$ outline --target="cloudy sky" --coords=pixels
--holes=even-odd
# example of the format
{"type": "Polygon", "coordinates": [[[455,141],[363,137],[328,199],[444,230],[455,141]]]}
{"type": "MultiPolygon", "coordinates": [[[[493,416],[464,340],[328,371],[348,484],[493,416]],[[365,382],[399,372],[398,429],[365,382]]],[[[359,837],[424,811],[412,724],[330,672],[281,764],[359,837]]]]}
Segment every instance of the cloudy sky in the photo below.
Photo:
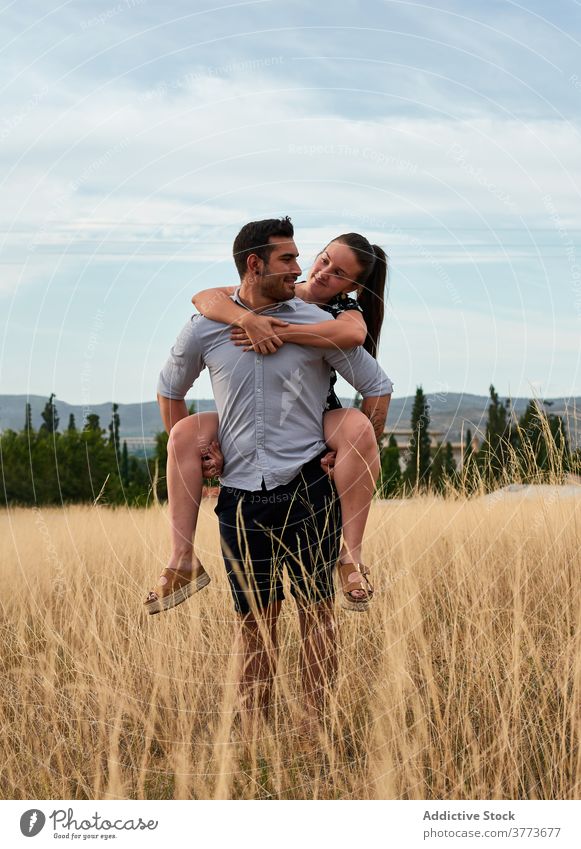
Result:
{"type": "MultiPolygon", "coordinates": [[[[575,0],[554,3],[439,0],[438,4],[388,0],[307,3],[270,0],[236,3],[136,0],[49,3],[13,1],[0,11],[1,116],[0,393],[56,394],[70,403],[153,400],[157,374],[178,331],[191,312],[190,296],[203,287],[235,282],[230,245],[242,222],[290,213],[305,270],[318,249],[337,233],[358,229],[387,250],[391,263],[389,303],[379,359],[401,395],[412,394],[419,383],[428,391],[486,394],[491,381],[503,395],[580,395],[581,263],[581,4],[575,0]]],[[[212,387],[204,374],[191,397],[210,397],[212,387]]]]}

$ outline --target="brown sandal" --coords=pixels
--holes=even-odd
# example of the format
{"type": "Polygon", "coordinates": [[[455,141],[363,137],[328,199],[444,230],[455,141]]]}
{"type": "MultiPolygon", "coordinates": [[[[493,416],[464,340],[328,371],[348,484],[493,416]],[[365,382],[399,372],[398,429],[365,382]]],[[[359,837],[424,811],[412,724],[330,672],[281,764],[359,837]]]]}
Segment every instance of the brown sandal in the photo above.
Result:
{"type": "Polygon", "coordinates": [[[163,571],[156,586],[148,595],[144,603],[148,614],[154,614],[175,607],[188,599],[191,595],[207,586],[211,579],[200,564],[195,578],[196,570],[189,572],[181,570],[176,570],[166,567],[163,571]]]}
{"type": "Polygon", "coordinates": [[[374,593],[374,589],[367,576],[369,573],[367,568],[363,565],[359,563],[346,563],[338,562],[337,566],[341,585],[342,598],[341,605],[343,609],[360,612],[368,610],[374,593]],[[358,598],[353,595],[353,591],[363,591],[364,595],[358,598]]]}

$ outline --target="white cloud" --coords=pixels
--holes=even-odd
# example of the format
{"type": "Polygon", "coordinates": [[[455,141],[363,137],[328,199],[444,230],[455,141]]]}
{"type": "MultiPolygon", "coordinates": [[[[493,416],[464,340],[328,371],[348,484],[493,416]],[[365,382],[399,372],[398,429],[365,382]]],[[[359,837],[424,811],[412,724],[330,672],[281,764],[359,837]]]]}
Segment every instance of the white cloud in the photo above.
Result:
{"type": "MultiPolygon", "coordinates": [[[[83,307],[103,279],[120,281],[111,297],[119,314],[131,312],[127,288],[141,280],[159,313],[166,292],[190,291],[189,271],[207,285],[218,281],[238,226],[251,218],[288,213],[294,217],[303,267],[337,231],[361,230],[393,252],[396,275],[425,298],[425,309],[399,302],[401,331],[389,328],[383,343],[396,359],[393,374],[399,394],[404,383],[447,381],[456,387],[484,392],[495,368],[520,380],[553,380],[555,373],[577,378],[572,301],[575,228],[581,228],[580,88],[573,79],[579,59],[573,40],[579,27],[556,6],[550,11],[560,32],[523,7],[479,3],[447,4],[445,9],[402,2],[328,5],[255,3],[192,15],[191,3],[170,2],[161,20],[154,5],[143,1],[95,23],[92,19],[117,4],[104,0],[87,12],[71,4],[47,13],[40,3],[9,9],[3,17],[18,39],[2,53],[4,103],[0,129],[4,175],[0,195],[1,240],[0,296],[17,292],[22,316],[39,294],[33,283],[50,280],[60,292],[78,285],[83,307]],[[530,311],[521,319],[496,309],[438,312],[457,288],[467,304],[474,305],[460,281],[470,269],[480,297],[511,294],[515,302],[534,287],[563,332],[530,311]],[[518,229],[518,238],[499,237],[502,228],[518,229]]],[[[131,375],[137,367],[128,348],[126,396],[132,393],[131,375]]],[[[155,322],[158,313],[144,309],[140,322],[155,322]]]]}
{"type": "Polygon", "coordinates": [[[416,305],[395,306],[386,319],[380,353],[380,361],[394,381],[398,397],[414,393],[416,385],[422,383],[426,387],[445,386],[450,391],[467,391],[485,394],[491,381],[505,395],[509,390],[515,396],[528,396],[532,382],[540,382],[548,396],[573,394],[577,392],[581,375],[581,346],[578,322],[575,318],[555,320],[549,315],[531,310],[499,310],[493,305],[487,310],[476,310],[463,304],[455,308],[442,308],[418,297],[416,305]]]}
{"type": "Polygon", "coordinates": [[[316,99],[307,92],[270,90],[270,81],[257,73],[249,85],[216,78],[195,80],[172,98],[161,96],[140,104],[138,90],[99,91],[67,113],[45,101],[37,107],[35,123],[43,129],[33,139],[26,121],[14,129],[5,142],[14,157],[25,150],[4,187],[0,210],[1,218],[48,233],[51,223],[66,220],[71,233],[92,221],[164,225],[168,235],[174,226],[177,238],[184,238],[184,221],[195,227],[234,221],[234,212],[249,215],[299,208],[305,216],[337,220],[339,210],[366,219],[371,228],[421,220],[440,226],[459,217],[494,226],[495,220],[522,217],[548,220],[545,198],[550,194],[564,220],[579,225],[580,137],[577,128],[562,122],[539,121],[526,123],[490,118],[458,122],[427,118],[381,117],[355,120],[340,116],[321,115],[316,99]]]}

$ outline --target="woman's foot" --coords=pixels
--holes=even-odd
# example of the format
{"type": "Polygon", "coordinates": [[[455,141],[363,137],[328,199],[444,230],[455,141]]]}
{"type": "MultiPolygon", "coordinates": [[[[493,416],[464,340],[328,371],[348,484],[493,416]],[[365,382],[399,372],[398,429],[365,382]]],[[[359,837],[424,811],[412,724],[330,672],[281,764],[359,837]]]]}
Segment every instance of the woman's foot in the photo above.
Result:
{"type": "Polygon", "coordinates": [[[368,610],[374,593],[374,589],[368,578],[369,570],[362,564],[358,562],[346,562],[340,559],[337,565],[341,587],[342,600],[340,605],[347,610],[361,612],[368,610]]]}
{"type": "Polygon", "coordinates": [[[148,595],[144,603],[148,614],[154,614],[172,608],[187,600],[191,595],[199,591],[209,584],[211,579],[204,569],[201,563],[196,559],[196,563],[193,567],[191,562],[178,564],[171,564],[163,570],[155,587],[148,595]]]}

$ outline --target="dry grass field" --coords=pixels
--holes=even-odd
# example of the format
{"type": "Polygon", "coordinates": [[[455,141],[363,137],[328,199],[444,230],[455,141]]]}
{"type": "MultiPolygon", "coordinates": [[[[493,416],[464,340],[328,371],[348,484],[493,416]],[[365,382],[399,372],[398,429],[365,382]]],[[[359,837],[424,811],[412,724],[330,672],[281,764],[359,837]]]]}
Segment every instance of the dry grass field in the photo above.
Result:
{"type": "Polygon", "coordinates": [[[369,616],[339,611],[341,667],[324,734],[315,752],[300,744],[295,721],[301,701],[297,672],[298,627],[291,601],[280,622],[281,649],[275,709],[271,724],[251,749],[239,743],[233,719],[232,650],[234,619],[218,547],[217,526],[210,501],[203,505],[198,550],[213,580],[209,587],[176,609],[152,618],[142,613],[142,601],[167,554],[167,512],[161,507],[139,510],[98,507],[3,511],[0,515],[1,614],[0,793],[3,798],[98,798],[375,799],[578,798],[581,784],[580,562],[581,500],[445,500],[428,496],[373,505],[365,558],[372,566],[379,598],[369,616]]]}

